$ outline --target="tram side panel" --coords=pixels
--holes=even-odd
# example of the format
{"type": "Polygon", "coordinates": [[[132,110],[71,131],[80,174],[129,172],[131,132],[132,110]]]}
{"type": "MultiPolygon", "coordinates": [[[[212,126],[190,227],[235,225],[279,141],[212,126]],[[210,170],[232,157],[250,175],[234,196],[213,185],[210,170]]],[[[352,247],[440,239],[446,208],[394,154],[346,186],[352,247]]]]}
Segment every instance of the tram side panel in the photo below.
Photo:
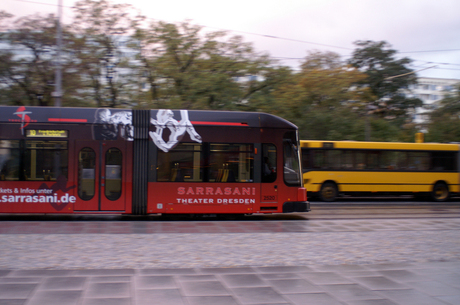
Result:
{"type": "MultiPolygon", "coordinates": [[[[285,149],[284,145],[285,135],[290,132],[295,134],[295,130],[276,128],[265,128],[204,126],[195,125],[195,132],[200,135],[202,141],[198,142],[193,139],[193,135],[186,134],[179,144],[170,150],[158,148],[153,141],[150,145],[149,164],[148,204],[147,213],[181,213],[187,214],[228,213],[243,214],[262,213],[303,212],[309,210],[305,190],[301,185],[299,176],[299,185],[289,185],[284,157],[285,149]],[[271,162],[268,174],[265,170],[266,161],[271,162]]],[[[300,167],[296,175],[300,175],[300,167]]]]}
{"type": "MultiPolygon", "coordinates": [[[[84,212],[106,212],[131,213],[132,181],[132,142],[123,137],[123,126],[97,122],[98,109],[84,108],[69,109],[63,108],[21,107],[2,107],[0,130],[0,213],[61,213],[84,212]],[[106,130],[111,128],[112,138],[95,136],[98,129],[106,130]]],[[[101,110],[110,115],[120,117],[119,110],[101,110]]],[[[127,114],[124,110],[121,114],[127,114]]]]}
{"type": "Polygon", "coordinates": [[[0,127],[0,161],[1,165],[0,188],[0,213],[73,213],[74,204],[77,202],[75,181],[73,180],[74,168],[70,161],[74,158],[72,141],[68,138],[70,134],[76,134],[77,130],[67,125],[46,124],[30,122],[25,131],[21,123],[2,123],[0,127]]]}
{"type": "MultiPolygon", "coordinates": [[[[192,139],[193,135],[187,134],[181,139],[181,143],[170,150],[158,148],[152,139],[150,146],[149,168],[148,203],[147,213],[176,213],[193,214],[236,213],[242,214],[253,213],[260,201],[260,184],[255,181],[254,172],[259,170],[260,166],[256,161],[255,146],[260,140],[258,128],[240,127],[199,126],[195,125],[195,132],[201,137],[201,142],[192,139]]],[[[149,132],[155,132],[154,128],[149,132]]]]}

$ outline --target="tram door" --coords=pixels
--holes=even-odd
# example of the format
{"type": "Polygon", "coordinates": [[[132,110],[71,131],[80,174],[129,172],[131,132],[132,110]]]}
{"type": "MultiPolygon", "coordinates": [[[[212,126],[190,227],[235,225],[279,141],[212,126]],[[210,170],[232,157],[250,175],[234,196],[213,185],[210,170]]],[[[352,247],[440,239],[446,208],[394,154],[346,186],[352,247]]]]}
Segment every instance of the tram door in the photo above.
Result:
{"type": "Polygon", "coordinates": [[[75,179],[77,186],[77,201],[74,206],[75,211],[125,211],[125,180],[127,167],[126,142],[104,141],[76,141],[76,166],[77,166],[75,179]]]}
{"type": "Polygon", "coordinates": [[[278,201],[278,183],[276,182],[277,178],[277,161],[278,163],[276,146],[273,144],[262,144],[262,173],[261,196],[261,203],[265,205],[277,205],[278,201]]]}

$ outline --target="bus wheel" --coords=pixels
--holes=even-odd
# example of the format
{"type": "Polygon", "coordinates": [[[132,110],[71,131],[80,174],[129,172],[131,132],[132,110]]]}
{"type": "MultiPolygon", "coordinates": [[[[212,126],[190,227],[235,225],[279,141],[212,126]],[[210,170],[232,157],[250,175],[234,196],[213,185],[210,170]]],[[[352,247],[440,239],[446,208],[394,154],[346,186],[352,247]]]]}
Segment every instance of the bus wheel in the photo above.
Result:
{"type": "Polygon", "coordinates": [[[446,201],[449,197],[449,191],[448,186],[444,183],[442,182],[438,182],[434,185],[432,193],[432,197],[434,201],[441,202],[446,201]]]}
{"type": "Polygon", "coordinates": [[[335,201],[336,198],[338,194],[337,185],[336,187],[335,183],[329,182],[327,182],[323,184],[320,191],[320,198],[322,201],[329,202],[335,201]]]}

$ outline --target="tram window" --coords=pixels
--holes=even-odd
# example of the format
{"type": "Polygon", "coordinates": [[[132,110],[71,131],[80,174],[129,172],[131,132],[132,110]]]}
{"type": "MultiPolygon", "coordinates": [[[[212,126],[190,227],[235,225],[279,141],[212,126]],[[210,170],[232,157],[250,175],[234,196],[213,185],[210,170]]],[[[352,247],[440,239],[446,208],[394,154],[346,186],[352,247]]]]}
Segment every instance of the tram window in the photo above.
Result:
{"type": "Polygon", "coordinates": [[[107,150],[105,158],[105,195],[107,199],[112,200],[116,200],[120,198],[122,190],[122,154],[120,150],[116,148],[111,148],[107,150]]]}
{"type": "Polygon", "coordinates": [[[0,140],[0,180],[20,180],[20,153],[19,144],[20,144],[18,140],[0,140]]]}
{"type": "Polygon", "coordinates": [[[185,181],[190,182],[203,182],[202,162],[202,145],[194,143],[181,143],[167,153],[160,151],[158,153],[158,162],[157,173],[159,182],[181,182],[185,181]]]}
{"type": "Polygon", "coordinates": [[[208,175],[210,182],[253,182],[254,168],[253,162],[254,158],[253,153],[254,149],[252,144],[224,144],[210,143],[208,175]]]}
{"type": "Polygon", "coordinates": [[[276,146],[273,144],[262,144],[262,182],[268,182],[268,183],[276,181],[277,177],[277,173],[276,169],[277,163],[277,157],[276,146]]]}
{"type": "Polygon", "coordinates": [[[24,176],[25,180],[56,180],[58,176],[63,176],[67,178],[68,160],[67,141],[33,141],[25,141],[25,148],[23,162],[24,170],[24,176]]]}
{"type": "Polygon", "coordinates": [[[283,159],[283,163],[284,181],[286,185],[294,185],[299,186],[301,185],[300,168],[299,148],[296,146],[297,140],[296,133],[292,132],[289,132],[285,134],[283,141],[283,152],[284,150],[283,159]]]}
{"type": "Polygon", "coordinates": [[[95,194],[95,173],[96,155],[93,149],[87,147],[82,149],[79,153],[78,160],[78,194],[81,199],[85,200],[89,200],[93,198],[95,194]]]}

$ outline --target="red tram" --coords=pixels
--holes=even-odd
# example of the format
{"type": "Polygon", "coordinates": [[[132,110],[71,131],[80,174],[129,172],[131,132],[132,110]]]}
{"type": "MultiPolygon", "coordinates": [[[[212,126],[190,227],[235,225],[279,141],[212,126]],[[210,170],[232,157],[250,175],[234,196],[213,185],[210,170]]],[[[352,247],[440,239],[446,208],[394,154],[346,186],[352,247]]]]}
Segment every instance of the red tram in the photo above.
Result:
{"type": "Polygon", "coordinates": [[[80,108],[24,107],[0,106],[0,213],[115,213],[140,215],[177,213],[184,214],[235,214],[305,212],[310,210],[305,189],[302,185],[297,127],[284,119],[263,113],[207,111],[169,110],[143,110],[80,108]]]}

